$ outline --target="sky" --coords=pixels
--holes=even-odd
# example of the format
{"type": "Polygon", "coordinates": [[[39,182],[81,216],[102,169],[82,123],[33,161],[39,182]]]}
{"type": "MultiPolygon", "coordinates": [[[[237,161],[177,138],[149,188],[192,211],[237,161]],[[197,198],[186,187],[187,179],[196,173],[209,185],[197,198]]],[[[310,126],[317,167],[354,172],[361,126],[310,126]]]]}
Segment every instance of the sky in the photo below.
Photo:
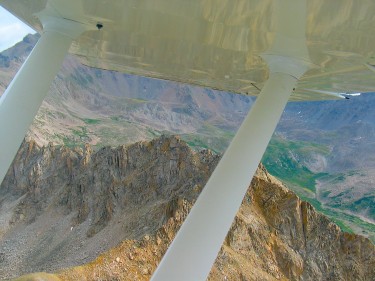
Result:
{"type": "Polygon", "coordinates": [[[23,23],[15,17],[0,6],[0,52],[14,45],[23,39],[23,37],[29,33],[35,33],[35,31],[23,23]]]}

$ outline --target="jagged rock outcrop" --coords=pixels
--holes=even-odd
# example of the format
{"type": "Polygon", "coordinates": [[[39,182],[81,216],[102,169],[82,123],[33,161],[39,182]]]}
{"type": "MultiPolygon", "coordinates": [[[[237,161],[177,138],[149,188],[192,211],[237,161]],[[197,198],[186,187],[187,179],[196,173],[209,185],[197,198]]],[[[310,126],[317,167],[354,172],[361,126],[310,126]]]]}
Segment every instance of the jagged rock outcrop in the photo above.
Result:
{"type": "MultiPolygon", "coordinates": [[[[1,224],[0,251],[3,255],[0,264],[0,276],[9,277],[32,271],[58,271],[52,276],[44,275],[45,281],[55,277],[64,280],[148,280],[188,213],[209,175],[217,163],[219,158],[208,151],[194,152],[183,142],[174,137],[162,137],[151,142],[142,142],[127,147],[103,148],[96,152],[89,146],[72,150],[62,147],[51,146],[40,148],[33,143],[24,144],[0,189],[0,208],[1,220],[8,223],[1,224]],[[65,269],[60,268],[75,266],[86,263],[86,265],[65,269]]],[[[344,233],[324,216],[316,213],[310,204],[301,201],[298,197],[265,171],[261,165],[246,195],[210,274],[209,280],[371,280],[375,274],[375,247],[369,240],[357,235],[344,233]]]]}
{"type": "Polygon", "coordinates": [[[0,188],[0,252],[3,258],[0,264],[0,277],[16,276],[27,272],[56,269],[76,265],[90,261],[103,251],[115,246],[124,239],[138,239],[153,232],[162,226],[168,215],[165,210],[170,201],[181,197],[194,200],[220,158],[209,151],[194,152],[177,137],[162,137],[150,142],[140,142],[133,145],[114,148],[104,147],[95,152],[89,144],[82,148],[71,149],[61,146],[52,146],[40,147],[34,142],[28,142],[23,144],[0,188]]]}
{"type": "MultiPolygon", "coordinates": [[[[219,254],[208,280],[372,280],[375,273],[375,249],[373,244],[367,239],[360,236],[341,232],[338,226],[331,222],[324,216],[317,213],[308,203],[301,201],[298,197],[265,171],[261,165],[246,195],[219,254]]],[[[102,255],[87,265],[61,271],[58,276],[63,280],[148,280],[191,208],[192,202],[183,198],[170,202],[167,209],[170,214],[168,221],[152,236],[147,235],[139,240],[126,240],[117,247],[102,255]]]]}

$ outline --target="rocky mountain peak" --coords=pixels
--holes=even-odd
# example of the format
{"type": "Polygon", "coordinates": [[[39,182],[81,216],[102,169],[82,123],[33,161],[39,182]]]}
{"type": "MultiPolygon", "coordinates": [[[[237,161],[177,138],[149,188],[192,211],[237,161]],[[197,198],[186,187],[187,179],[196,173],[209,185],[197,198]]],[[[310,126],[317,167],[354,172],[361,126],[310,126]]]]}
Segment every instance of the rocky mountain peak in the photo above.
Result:
{"type": "MultiPolygon", "coordinates": [[[[57,272],[52,275],[33,275],[34,281],[41,276],[46,280],[148,280],[188,213],[220,157],[207,150],[194,152],[179,137],[163,136],[151,141],[139,142],[128,146],[106,147],[96,150],[90,145],[72,149],[62,146],[49,145],[41,147],[34,142],[24,142],[0,189],[0,276],[4,278],[15,277],[21,274],[38,271],[57,272]]],[[[210,275],[209,280],[371,280],[375,273],[375,247],[369,240],[358,235],[343,233],[340,228],[324,216],[317,213],[311,205],[301,200],[260,166],[229,232],[210,275]]]]}

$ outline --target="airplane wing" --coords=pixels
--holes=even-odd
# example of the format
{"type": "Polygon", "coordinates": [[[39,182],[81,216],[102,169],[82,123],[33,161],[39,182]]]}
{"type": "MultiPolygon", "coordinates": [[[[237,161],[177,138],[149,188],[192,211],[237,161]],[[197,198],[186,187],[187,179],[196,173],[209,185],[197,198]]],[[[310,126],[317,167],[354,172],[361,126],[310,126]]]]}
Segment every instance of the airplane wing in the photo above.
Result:
{"type": "MultiPolygon", "coordinates": [[[[203,86],[246,95],[258,95],[269,75],[267,65],[260,55],[269,49],[275,37],[276,23],[273,19],[272,0],[241,0],[155,0],[145,1],[123,0],[110,1],[106,0],[70,0],[66,1],[50,0],[6,0],[1,2],[2,6],[39,32],[43,32],[43,27],[37,16],[48,6],[62,17],[94,26],[99,23],[103,26],[100,30],[96,29],[85,32],[74,41],[70,48],[69,52],[78,56],[83,64],[94,67],[203,86]]],[[[375,65],[375,37],[372,31],[375,25],[373,14],[375,2],[371,0],[363,0],[358,4],[352,0],[308,0],[307,7],[306,43],[311,60],[314,65],[299,81],[290,99],[295,101],[312,100],[335,99],[340,97],[319,92],[307,91],[303,89],[316,89],[329,92],[373,92],[375,88],[374,74],[365,64],[375,65]]]]}

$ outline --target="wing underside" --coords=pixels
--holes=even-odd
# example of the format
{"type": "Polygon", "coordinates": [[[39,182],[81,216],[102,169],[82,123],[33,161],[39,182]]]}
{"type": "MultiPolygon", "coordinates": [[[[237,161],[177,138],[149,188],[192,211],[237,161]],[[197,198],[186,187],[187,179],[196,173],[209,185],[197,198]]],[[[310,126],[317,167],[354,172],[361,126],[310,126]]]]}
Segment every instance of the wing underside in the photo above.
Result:
{"type": "MultiPolygon", "coordinates": [[[[104,28],[86,32],[73,42],[70,52],[78,56],[83,64],[93,67],[182,82],[248,95],[257,95],[268,77],[269,73],[267,65],[260,56],[269,50],[275,37],[276,22],[273,17],[274,11],[272,0],[189,0],[146,0],[142,1],[126,0],[109,1],[101,0],[60,1],[56,0],[5,0],[0,4],[36,30],[42,33],[43,27],[36,16],[47,7],[63,18],[79,21],[91,25],[102,24],[104,28]]],[[[375,61],[375,37],[372,31],[375,24],[375,2],[370,0],[357,1],[349,0],[308,0],[307,5],[306,32],[306,43],[313,67],[299,80],[290,100],[311,100],[334,99],[341,97],[332,93],[375,92],[374,74],[367,65],[373,65],[375,61]]],[[[293,49],[293,39],[289,43],[293,49]]]]}

